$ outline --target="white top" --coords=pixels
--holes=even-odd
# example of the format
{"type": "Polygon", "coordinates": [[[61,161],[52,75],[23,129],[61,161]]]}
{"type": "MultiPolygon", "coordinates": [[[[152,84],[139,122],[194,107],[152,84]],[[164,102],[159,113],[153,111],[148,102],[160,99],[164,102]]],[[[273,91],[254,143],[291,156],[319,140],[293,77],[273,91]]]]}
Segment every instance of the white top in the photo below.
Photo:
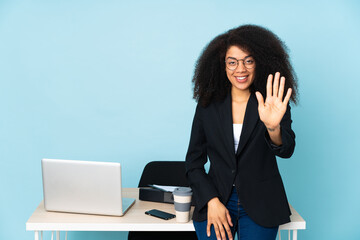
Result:
{"type": "Polygon", "coordinates": [[[234,141],[235,151],[236,153],[239,143],[242,130],[243,124],[233,124],[234,141]]]}

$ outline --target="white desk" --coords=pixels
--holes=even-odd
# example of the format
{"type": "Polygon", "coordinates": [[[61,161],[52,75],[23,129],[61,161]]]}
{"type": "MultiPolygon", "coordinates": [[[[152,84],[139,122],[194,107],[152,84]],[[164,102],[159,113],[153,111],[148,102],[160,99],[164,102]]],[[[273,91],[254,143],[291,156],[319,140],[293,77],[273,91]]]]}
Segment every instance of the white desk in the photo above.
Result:
{"type": "MultiPolygon", "coordinates": [[[[39,240],[39,235],[42,240],[42,231],[56,231],[57,240],[59,240],[60,231],[146,231],[195,231],[192,222],[184,223],[177,223],[175,219],[168,220],[167,221],[143,214],[148,210],[153,209],[158,209],[175,214],[174,207],[172,204],[158,203],[153,202],[141,201],[138,198],[138,188],[128,188],[123,190],[123,196],[136,199],[135,203],[123,217],[118,217],[94,215],[53,212],[46,212],[42,201],[32,215],[28,220],[26,224],[26,231],[35,231],[35,240],[39,240]]],[[[293,240],[297,240],[297,229],[305,229],[306,224],[302,217],[297,213],[295,209],[291,207],[292,214],[291,217],[291,222],[280,226],[278,230],[289,230],[289,240],[290,238],[290,231],[293,230],[293,240]]],[[[192,207],[191,214],[193,211],[192,207]]]]}

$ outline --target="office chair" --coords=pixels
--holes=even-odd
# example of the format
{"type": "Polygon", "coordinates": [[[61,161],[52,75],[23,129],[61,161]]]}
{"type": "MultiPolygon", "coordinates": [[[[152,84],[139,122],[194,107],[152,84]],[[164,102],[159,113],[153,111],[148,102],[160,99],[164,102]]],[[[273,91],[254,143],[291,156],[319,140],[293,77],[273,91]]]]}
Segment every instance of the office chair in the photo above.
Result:
{"type": "MultiPolygon", "coordinates": [[[[181,161],[152,161],[147,164],[144,169],[139,183],[138,187],[146,187],[150,184],[164,185],[175,186],[183,186],[188,187],[189,185],[186,178],[185,171],[185,162],[181,161]]],[[[150,231],[142,232],[136,232],[130,231],[128,236],[128,240],[185,240],[197,240],[196,232],[154,232],[150,231]]]]}

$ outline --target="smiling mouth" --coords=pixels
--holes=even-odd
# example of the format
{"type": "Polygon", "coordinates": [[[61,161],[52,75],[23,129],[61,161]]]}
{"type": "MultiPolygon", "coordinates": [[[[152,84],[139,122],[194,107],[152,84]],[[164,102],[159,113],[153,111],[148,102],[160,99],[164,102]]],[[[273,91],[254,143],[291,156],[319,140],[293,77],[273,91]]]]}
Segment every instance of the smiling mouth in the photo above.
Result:
{"type": "Polygon", "coordinates": [[[241,83],[246,82],[248,78],[248,76],[243,76],[241,77],[236,77],[236,80],[241,83]]]}

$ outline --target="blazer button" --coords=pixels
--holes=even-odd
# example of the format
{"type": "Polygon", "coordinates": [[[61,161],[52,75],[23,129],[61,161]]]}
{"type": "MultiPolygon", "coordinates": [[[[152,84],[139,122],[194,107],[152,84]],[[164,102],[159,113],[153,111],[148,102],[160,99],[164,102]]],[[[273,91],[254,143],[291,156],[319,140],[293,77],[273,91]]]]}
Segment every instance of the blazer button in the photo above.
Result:
{"type": "Polygon", "coordinates": [[[231,173],[234,174],[236,173],[236,170],[231,170],[231,173]]]}

